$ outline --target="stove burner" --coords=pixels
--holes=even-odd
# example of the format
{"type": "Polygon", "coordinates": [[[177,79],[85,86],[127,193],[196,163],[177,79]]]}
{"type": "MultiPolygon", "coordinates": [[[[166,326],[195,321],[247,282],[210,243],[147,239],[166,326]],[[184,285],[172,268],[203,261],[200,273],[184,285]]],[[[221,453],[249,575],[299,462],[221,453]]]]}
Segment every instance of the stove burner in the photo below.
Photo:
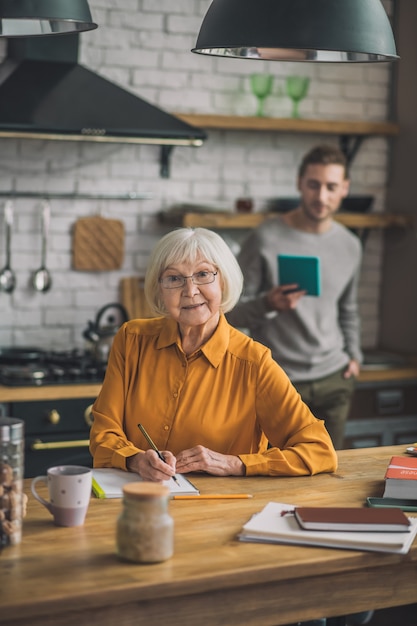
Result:
{"type": "Polygon", "coordinates": [[[50,370],[55,379],[59,379],[64,377],[65,375],[65,369],[60,366],[51,365],[51,366],[50,370]]]}
{"type": "Polygon", "coordinates": [[[91,354],[77,349],[66,351],[38,351],[38,359],[33,359],[34,349],[28,350],[28,359],[24,361],[25,348],[19,349],[14,363],[10,356],[13,349],[8,350],[6,362],[2,361],[0,348],[0,384],[8,386],[33,386],[63,384],[101,383],[104,377],[106,365],[102,363],[98,363],[91,354]]]}
{"type": "Polygon", "coordinates": [[[40,385],[48,374],[47,369],[33,365],[8,365],[0,367],[0,380],[4,379],[12,382],[4,384],[13,384],[13,380],[23,384],[40,385]]]}

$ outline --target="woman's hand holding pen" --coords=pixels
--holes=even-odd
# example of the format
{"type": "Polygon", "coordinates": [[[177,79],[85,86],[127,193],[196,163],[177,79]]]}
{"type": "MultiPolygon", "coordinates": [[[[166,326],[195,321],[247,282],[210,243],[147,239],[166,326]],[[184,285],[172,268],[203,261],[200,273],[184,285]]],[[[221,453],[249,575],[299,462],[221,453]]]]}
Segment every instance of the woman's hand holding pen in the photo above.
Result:
{"type": "Polygon", "coordinates": [[[230,455],[224,455],[213,451],[203,446],[199,445],[190,449],[184,450],[177,455],[176,464],[176,470],[178,473],[203,472],[213,475],[220,476],[241,476],[245,474],[245,467],[238,456],[230,455]]]}
{"type": "Polygon", "coordinates": [[[154,450],[150,449],[146,451],[138,453],[128,458],[126,462],[127,469],[140,475],[142,479],[154,482],[159,482],[164,480],[168,480],[174,476],[176,472],[176,460],[174,455],[168,451],[163,451],[164,462],[162,461],[154,450]]]}
{"type": "Polygon", "coordinates": [[[148,452],[138,454],[127,459],[126,463],[128,470],[137,472],[144,480],[165,480],[172,478],[178,483],[174,473],[203,472],[218,476],[245,475],[245,466],[238,456],[220,454],[200,445],[180,452],[176,458],[170,451],[160,451],[150,436],[143,424],[139,423],[138,427],[151,448],[148,452]]]}
{"type": "Polygon", "coordinates": [[[142,479],[155,482],[171,479],[176,473],[203,472],[213,475],[222,476],[227,476],[234,475],[239,476],[244,475],[245,471],[244,465],[239,457],[231,455],[224,455],[213,451],[202,446],[198,445],[193,448],[180,452],[176,458],[170,451],[163,451],[165,462],[160,459],[155,451],[151,449],[128,458],[126,462],[127,469],[140,475],[142,479]]]}

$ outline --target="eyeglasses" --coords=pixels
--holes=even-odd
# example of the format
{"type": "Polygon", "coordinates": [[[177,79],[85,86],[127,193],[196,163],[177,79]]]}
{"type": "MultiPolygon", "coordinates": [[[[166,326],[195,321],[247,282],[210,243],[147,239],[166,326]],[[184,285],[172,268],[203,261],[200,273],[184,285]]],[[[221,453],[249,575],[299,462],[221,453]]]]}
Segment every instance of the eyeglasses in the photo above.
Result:
{"type": "Polygon", "coordinates": [[[163,288],[168,289],[173,289],[180,288],[184,287],[188,278],[190,278],[194,284],[201,285],[213,283],[218,272],[204,271],[200,271],[190,276],[174,275],[169,275],[162,277],[159,281],[163,288]]]}

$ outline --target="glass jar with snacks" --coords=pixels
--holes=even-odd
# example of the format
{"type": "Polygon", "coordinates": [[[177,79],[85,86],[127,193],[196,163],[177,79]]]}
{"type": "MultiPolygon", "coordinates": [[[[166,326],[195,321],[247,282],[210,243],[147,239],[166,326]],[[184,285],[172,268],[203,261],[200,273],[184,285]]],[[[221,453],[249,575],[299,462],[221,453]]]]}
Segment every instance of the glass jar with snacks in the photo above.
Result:
{"type": "Polygon", "coordinates": [[[174,525],[173,520],[168,511],[168,506],[170,498],[170,489],[160,483],[136,482],[125,485],[123,489],[123,508],[117,523],[117,535],[116,539],[118,555],[127,560],[139,563],[153,563],[165,561],[173,555],[173,533],[174,525]]]}
{"type": "Polygon", "coordinates": [[[14,418],[0,417],[0,546],[14,545],[20,543],[22,534],[22,521],[25,511],[27,497],[23,493],[24,455],[24,421],[14,418]]]}

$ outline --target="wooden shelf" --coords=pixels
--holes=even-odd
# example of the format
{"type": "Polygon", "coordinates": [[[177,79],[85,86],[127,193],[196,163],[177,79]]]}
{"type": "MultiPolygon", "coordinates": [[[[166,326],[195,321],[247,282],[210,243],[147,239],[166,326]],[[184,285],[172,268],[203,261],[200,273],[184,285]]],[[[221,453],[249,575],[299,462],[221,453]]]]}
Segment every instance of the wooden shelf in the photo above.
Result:
{"type": "Polygon", "coordinates": [[[178,118],[191,125],[208,129],[226,130],[273,131],[299,133],[314,133],[363,136],[374,135],[385,135],[390,136],[397,135],[399,131],[399,126],[392,122],[372,122],[302,119],[282,118],[271,118],[251,116],[235,116],[203,114],[174,113],[178,118]]]}
{"type": "MultiPolygon", "coordinates": [[[[195,213],[191,212],[180,215],[171,214],[166,212],[161,215],[161,220],[165,223],[187,227],[199,227],[225,229],[242,229],[253,228],[257,226],[268,217],[277,215],[277,213],[243,213],[239,214],[235,213],[195,213]]],[[[335,220],[349,228],[387,228],[400,227],[405,228],[410,227],[414,224],[413,216],[402,214],[387,214],[375,213],[367,214],[345,213],[340,213],[335,216],[335,220]]]]}
{"type": "Polygon", "coordinates": [[[338,135],[340,148],[346,156],[348,164],[351,164],[364,139],[370,136],[393,136],[399,134],[399,124],[387,121],[380,122],[364,121],[350,121],[284,118],[272,118],[252,116],[236,116],[205,114],[174,113],[177,117],[189,124],[201,128],[218,130],[272,132],[324,134],[338,135]]]}

